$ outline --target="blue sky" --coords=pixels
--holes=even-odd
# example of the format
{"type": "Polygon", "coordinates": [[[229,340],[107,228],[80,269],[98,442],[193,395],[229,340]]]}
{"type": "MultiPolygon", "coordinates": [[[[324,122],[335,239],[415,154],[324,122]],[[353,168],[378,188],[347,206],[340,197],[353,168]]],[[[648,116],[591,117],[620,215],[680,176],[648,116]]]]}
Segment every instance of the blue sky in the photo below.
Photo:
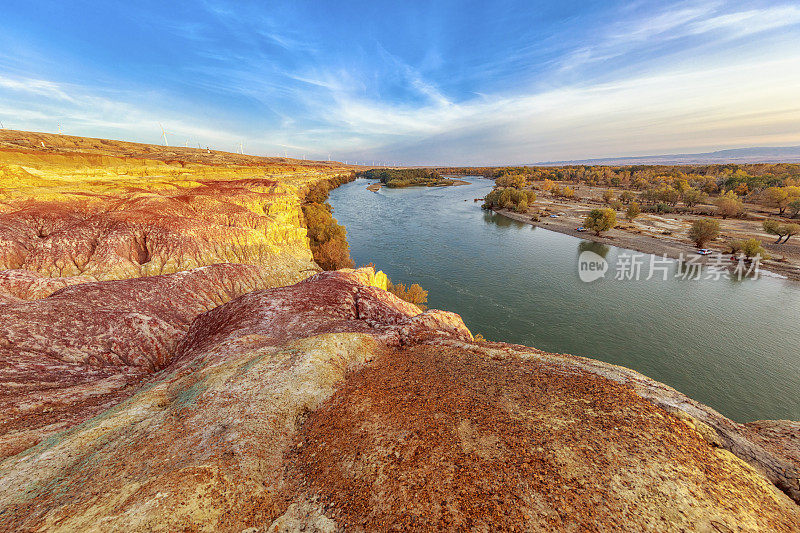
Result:
{"type": "Polygon", "coordinates": [[[7,128],[56,131],[60,122],[65,133],[160,143],[159,121],[171,133],[169,142],[234,151],[244,140],[247,153],[327,159],[414,164],[497,164],[612,156],[705,151],[725,148],[800,144],[800,4],[796,2],[533,1],[281,2],[60,2],[4,0],[0,20],[0,119],[7,128]]]}

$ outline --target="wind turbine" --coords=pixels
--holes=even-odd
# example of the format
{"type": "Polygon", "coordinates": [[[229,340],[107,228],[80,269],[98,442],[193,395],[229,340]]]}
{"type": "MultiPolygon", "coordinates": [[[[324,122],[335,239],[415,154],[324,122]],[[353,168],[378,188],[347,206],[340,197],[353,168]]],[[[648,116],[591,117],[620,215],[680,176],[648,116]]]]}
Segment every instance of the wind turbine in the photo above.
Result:
{"type": "Polygon", "coordinates": [[[165,146],[169,146],[168,142],[167,137],[168,134],[172,135],[176,135],[174,133],[165,131],[162,124],[159,121],[159,124],[162,134],[163,141],[165,146]]]}
{"type": "Polygon", "coordinates": [[[4,126],[1,120],[0,122],[0,129],[4,129],[4,126]]]}

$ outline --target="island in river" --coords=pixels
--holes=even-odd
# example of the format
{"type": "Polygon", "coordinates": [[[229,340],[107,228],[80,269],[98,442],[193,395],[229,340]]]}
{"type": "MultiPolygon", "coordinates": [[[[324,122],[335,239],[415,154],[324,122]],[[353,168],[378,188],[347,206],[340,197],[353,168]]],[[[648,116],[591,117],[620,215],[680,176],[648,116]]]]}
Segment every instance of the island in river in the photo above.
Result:
{"type": "Polygon", "coordinates": [[[377,179],[379,181],[368,186],[368,190],[377,191],[383,186],[391,188],[400,188],[420,186],[432,187],[453,186],[467,184],[468,182],[461,180],[445,177],[435,170],[422,168],[413,168],[393,169],[371,169],[357,173],[357,176],[366,179],[377,179]]]}

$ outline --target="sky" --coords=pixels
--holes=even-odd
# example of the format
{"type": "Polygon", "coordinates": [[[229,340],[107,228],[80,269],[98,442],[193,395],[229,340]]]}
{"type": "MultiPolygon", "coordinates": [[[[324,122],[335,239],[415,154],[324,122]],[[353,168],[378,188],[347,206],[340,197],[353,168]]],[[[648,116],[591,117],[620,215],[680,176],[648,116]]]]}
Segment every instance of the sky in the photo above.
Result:
{"type": "Polygon", "coordinates": [[[492,165],[589,158],[701,152],[740,147],[800,145],[800,5],[799,1],[510,1],[271,1],[56,1],[4,0],[0,20],[0,120],[6,128],[83,135],[162,144],[161,122],[170,143],[236,151],[242,143],[246,153],[408,165],[492,165]]]}

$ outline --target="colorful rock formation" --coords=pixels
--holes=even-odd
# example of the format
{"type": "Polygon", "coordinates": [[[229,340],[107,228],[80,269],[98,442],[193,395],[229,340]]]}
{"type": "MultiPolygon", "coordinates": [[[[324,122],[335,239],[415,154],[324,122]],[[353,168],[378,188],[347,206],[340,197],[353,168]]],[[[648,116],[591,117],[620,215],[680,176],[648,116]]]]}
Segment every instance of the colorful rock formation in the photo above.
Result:
{"type": "Polygon", "coordinates": [[[434,310],[425,312],[385,291],[387,278],[371,268],[315,273],[298,212],[304,186],[335,171],[326,166],[277,171],[276,162],[176,150],[183,163],[168,163],[156,147],[67,138],[62,147],[35,154],[36,136],[22,136],[30,144],[1,152],[0,241],[0,345],[0,531],[305,531],[462,530],[797,531],[800,523],[797,423],[782,421],[739,425],[672,389],[625,368],[509,344],[476,342],[457,314],[434,310]],[[52,157],[75,166],[57,173],[52,157]],[[131,175],[151,166],[161,174],[131,175]],[[195,166],[190,177],[177,169],[195,166]]]}

